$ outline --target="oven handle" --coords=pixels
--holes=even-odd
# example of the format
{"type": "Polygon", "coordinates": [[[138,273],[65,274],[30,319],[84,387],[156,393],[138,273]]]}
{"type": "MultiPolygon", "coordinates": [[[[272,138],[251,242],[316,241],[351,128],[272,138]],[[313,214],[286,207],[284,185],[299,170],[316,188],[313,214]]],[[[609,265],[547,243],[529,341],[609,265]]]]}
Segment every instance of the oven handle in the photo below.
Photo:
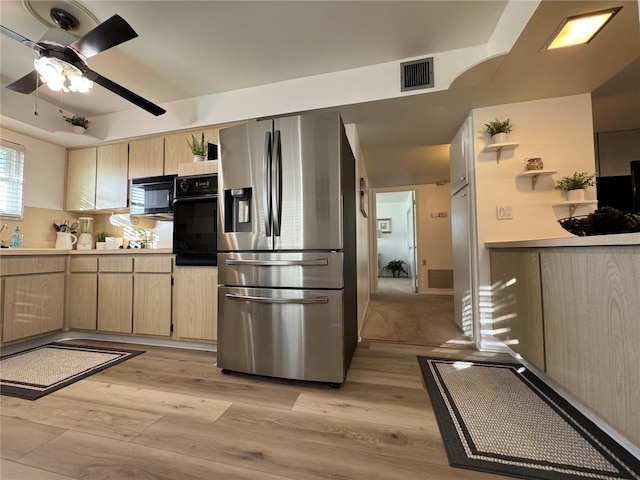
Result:
{"type": "Polygon", "coordinates": [[[326,258],[322,259],[308,260],[240,260],[230,259],[226,260],[226,265],[239,265],[262,266],[328,266],[330,261],[326,258]]]}
{"type": "Polygon", "coordinates": [[[256,303],[277,304],[329,304],[329,298],[325,296],[310,298],[303,298],[299,299],[291,298],[278,298],[244,295],[230,294],[225,294],[225,297],[230,300],[245,301],[256,303]]]}
{"type": "Polygon", "coordinates": [[[213,199],[217,199],[218,195],[216,194],[209,195],[198,196],[180,197],[175,197],[172,204],[181,203],[187,203],[200,202],[209,201],[213,199]]]}

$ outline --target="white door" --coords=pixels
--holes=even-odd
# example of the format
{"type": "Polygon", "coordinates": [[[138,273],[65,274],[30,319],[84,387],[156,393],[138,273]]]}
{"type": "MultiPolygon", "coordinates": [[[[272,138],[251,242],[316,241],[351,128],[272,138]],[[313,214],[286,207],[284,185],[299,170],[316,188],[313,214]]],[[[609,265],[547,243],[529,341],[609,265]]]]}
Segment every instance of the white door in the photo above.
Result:
{"type": "Polygon", "coordinates": [[[416,212],[415,191],[411,191],[409,208],[408,208],[406,213],[407,231],[407,256],[409,264],[409,274],[412,281],[412,289],[414,292],[418,292],[418,282],[417,267],[418,263],[417,258],[416,222],[416,212]]]}

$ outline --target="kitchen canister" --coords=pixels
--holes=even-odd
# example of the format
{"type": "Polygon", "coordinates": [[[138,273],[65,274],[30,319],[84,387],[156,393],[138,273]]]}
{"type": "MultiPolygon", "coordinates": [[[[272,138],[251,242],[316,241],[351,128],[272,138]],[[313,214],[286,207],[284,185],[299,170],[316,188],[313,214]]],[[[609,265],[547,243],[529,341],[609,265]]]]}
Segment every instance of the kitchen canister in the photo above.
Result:
{"type": "Polygon", "coordinates": [[[542,170],[543,168],[543,162],[541,158],[526,158],[524,162],[525,164],[525,169],[526,171],[537,170],[542,170]]]}

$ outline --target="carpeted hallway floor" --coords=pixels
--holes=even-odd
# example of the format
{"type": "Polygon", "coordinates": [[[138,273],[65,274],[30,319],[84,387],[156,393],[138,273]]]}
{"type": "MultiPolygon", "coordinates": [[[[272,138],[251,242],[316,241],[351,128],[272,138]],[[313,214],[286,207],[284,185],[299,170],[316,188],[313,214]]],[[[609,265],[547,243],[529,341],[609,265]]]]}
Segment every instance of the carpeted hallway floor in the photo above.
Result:
{"type": "Polygon", "coordinates": [[[379,340],[417,345],[440,346],[449,346],[459,348],[476,348],[473,344],[454,323],[453,302],[453,295],[427,295],[414,293],[411,289],[411,280],[404,278],[389,278],[381,277],[379,281],[379,288],[377,292],[372,294],[361,333],[362,340],[379,340]]]}

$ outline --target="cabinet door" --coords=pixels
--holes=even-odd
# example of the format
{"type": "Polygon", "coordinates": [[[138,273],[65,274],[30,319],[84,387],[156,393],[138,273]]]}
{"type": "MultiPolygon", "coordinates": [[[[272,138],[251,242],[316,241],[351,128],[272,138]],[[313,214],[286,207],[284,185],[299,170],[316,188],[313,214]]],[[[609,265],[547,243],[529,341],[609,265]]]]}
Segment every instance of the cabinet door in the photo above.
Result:
{"type": "Polygon", "coordinates": [[[129,142],[129,178],[134,178],[156,176],[164,175],[164,137],[155,137],[145,139],[129,142]]]}
{"type": "MultiPolygon", "coordinates": [[[[178,164],[192,162],[194,159],[187,142],[191,137],[191,132],[183,132],[177,134],[169,135],[164,138],[164,172],[166,175],[178,173],[178,164]]],[[[202,133],[198,132],[194,132],[197,138],[202,133]]]]}
{"type": "Polygon", "coordinates": [[[140,334],[171,336],[171,275],[165,274],[136,274],[134,278],[133,323],[133,333],[140,334]]]}
{"type": "Polygon", "coordinates": [[[173,298],[173,318],[177,337],[185,339],[216,340],[217,336],[217,267],[175,267],[173,298]]]}
{"type": "Polygon", "coordinates": [[[469,187],[465,185],[451,200],[452,238],[454,289],[454,321],[467,335],[471,334],[473,322],[473,296],[471,264],[471,251],[472,245],[471,234],[472,222],[471,218],[470,193],[469,187]]]}
{"type": "Polygon", "coordinates": [[[471,117],[468,117],[461,127],[452,141],[450,145],[450,168],[451,190],[452,194],[456,192],[469,183],[469,166],[474,160],[472,121],[471,117]]]}
{"type": "Polygon", "coordinates": [[[73,329],[96,330],[97,326],[98,277],[96,273],[71,273],[69,277],[68,316],[69,328],[73,329]]]}
{"type": "Polygon", "coordinates": [[[501,251],[492,250],[490,256],[493,314],[494,321],[493,328],[496,337],[505,342],[508,346],[541,371],[545,371],[544,337],[542,305],[542,294],[539,253],[535,252],[501,251]]]}
{"type": "Polygon", "coordinates": [[[101,146],[97,148],[96,191],[96,209],[113,209],[126,208],[128,205],[128,143],[101,146]]]}
{"type": "Polygon", "coordinates": [[[94,210],[96,199],[95,195],[96,189],[96,161],[97,149],[94,147],[85,149],[75,150],[71,150],[68,155],[67,172],[66,201],[65,210],[70,211],[94,210]]]}
{"type": "Polygon", "coordinates": [[[128,333],[132,333],[132,313],[133,281],[131,273],[100,273],[98,281],[98,331],[128,333]]]}
{"type": "Polygon", "coordinates": [[[2,336],[3,343],[39,334],[63,329],[65,273],[56,273],[51,274],[11,277],[4,279],[3,316],[4,322],[2,336]]]}

